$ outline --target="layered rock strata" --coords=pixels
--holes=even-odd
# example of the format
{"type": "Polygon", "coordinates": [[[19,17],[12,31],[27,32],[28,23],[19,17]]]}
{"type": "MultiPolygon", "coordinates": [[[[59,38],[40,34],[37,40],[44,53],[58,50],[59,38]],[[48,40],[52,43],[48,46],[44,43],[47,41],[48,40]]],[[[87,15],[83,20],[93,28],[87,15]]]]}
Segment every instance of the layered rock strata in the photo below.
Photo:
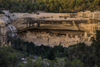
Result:
{"type": "MultiPolygon", "coordinates": [[[[100,13],[100,12],[90,12],[90,11],[74,13],[44,13],[36,14],[20,13],[10,13],[6,11],[4,11],[5,13],[5,15],[1,15],[0,18],[1,19],[0,22],[1,28],[0,28],[2,32],[1,32],[0,36],[6,36],[5,39],[6,42],[7,38],[9,40],[15,37],[16,37],[17,34],[15,33],[17,32],[20,38],[21,37],[23,40],[33,42],[37,45],[42,45],[40,44],[48,45],[52,46],[57,45],[60,43],[64,46],[68,46],[72,44],[75,44],[79,42],[85,42],[86,44],[90,44],[91,42],[91,37],[95,37],[96,31],[96,30],[100,30],[100,18],[99,20],[100,16],[99,17],[100,13]]],[[[4,38],[0,39],[3,40],[4,38]]]]}

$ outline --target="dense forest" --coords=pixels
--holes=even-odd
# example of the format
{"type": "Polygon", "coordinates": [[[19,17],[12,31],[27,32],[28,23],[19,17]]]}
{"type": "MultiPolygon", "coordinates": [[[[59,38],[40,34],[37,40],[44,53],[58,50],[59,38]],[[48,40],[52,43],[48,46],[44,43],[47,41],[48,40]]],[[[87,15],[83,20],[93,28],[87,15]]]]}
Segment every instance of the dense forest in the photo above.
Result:
{"type": "Polygon", "coordinates": [[[88,10],[92,11],[96,10],[100,10],[100,0],[0,0],[0,8],[7,9],[5,10],[10,10],[10,12],[27,12],[31,13],[32,12],[36,12],[37,10],[49,12],[56,12],[54,13],[59,12],[64,13],[71,12],[75,12],[88,10]]]}
{"type": "Polygon", "coordinates": [[[87,46],[87,45],[83,43],[79,43],[74,45],[72,45],[68,47],[64,47],[60,44],[57,46],[52,47],[48,46],[40,45],[42,46],[36,46],[34,43],[30,42],[26,42],[22,40],[19,38],[16,40],[14,40],[11,46],[12,47],[3,46],[5,47],[0,47],[0,66],[3,67],[100,67],[100,35],[100,31],[97,31],[97,36],[96,41],[93,37],[92,39],[93,43],[92,42],[91,46],[87,46]],[[24,63],[20,60],[22,57],[26,58],[27,63],[24,63]],[[37,57],[35,60],[34,57],[35,57],[37,56],[37,57]]]}

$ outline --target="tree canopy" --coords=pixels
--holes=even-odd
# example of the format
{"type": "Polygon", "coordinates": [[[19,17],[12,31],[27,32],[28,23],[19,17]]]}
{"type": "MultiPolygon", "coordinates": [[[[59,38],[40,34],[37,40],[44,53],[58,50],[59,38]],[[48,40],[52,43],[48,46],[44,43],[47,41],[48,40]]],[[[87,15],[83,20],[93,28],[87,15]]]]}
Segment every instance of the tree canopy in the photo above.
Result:
{"type": "Polygon", "coordinates": [[[59,12],[63,13],[70,12],[75,12],[88,10],[92,11],[96,10],[100,10],[100,0],[0,0],[0,8],[4,8],[8,10],[10,10],[10,12],[29,12],[30,13],[35,11],[40,10],[48,12],[59,12]]]}

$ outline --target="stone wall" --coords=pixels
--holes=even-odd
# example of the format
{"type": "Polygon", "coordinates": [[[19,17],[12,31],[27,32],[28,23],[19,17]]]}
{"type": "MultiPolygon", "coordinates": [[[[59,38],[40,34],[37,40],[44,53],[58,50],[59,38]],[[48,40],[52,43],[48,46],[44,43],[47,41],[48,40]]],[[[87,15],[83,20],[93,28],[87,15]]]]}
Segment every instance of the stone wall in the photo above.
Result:
{"type": "Polygon", "coordinates": [[[68,34],[68,33],[65,34],[55,33],[44,31],[40,31],[36,30],[38,31],[28,31],[25,33],[23,33],[19,34],[20,37],[26,41],[32,42],[35,43],[35,44],[40,46],[41,44],[46,45],[53,46],[61,44],[65,47],[69,47],[67,46],[72,45],[79,43],[80,42],[84,42],[88,45],[92,44],[91,43],[91,36],[88,36],[86,32],[83,33],[85,34],[74,34],[74,31],[73,34],[71,34],[72,32],[68,34]]]}

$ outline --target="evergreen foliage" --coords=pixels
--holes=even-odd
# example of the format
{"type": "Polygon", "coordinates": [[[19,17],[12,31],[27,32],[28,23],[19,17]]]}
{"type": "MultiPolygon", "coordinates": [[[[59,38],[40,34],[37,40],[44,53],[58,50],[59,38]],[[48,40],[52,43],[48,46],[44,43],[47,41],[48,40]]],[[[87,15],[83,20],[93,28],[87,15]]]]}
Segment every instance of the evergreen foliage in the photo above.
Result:
{"type": "Polygon", "coordinates": [[[88,10],[92,11],[96,10],[100,10],[100,0],[0,0],[0,8],[5,8],[6,10],[10,10],[10,12],[24,12],[22,13],[26,12],[30,13],[33,12],[37,12],[35,11],[40,10],[48,12],[55,12],[55,13],[59,12],[64,13],[71,12],[75,12],[88,10]]]}
{"type": "Polygon", "coordinates": [[[14,42],[15,46],[14,48],[17,49],[17,50],[22,52],[26,57],[31,55],[40,56],[44,59],[46,58],[52,61],[56,60],[55,62],[57,62],[57,65],[56,63],[52,65],[56,65],[58,67],[66,67],[64,66],[71,67],[91,67],[96,65],[96,66],[100,67],[100,58],[99,60],[100,56],[100,48],[99,50],[100,46],[100,43],[99,38],[100,40],[100,35],[99,33],[100,31],[97,31],[97,39],[90,45],[92,46],[88,46],[84,43],[79,43],[75,45],[72,45],[68,47],[64,47],[60,44],[57,46],[52,47],[41,45],[42,46],[37,46],[33,43],[31,42],[27,42],[21,41],[21,43],[19,39],[21,38],[19,38],[14,42]],[[57,60],[61,60],[61,61],[64,63],[60,65],[60,61],[57,60]],[[70,61],[67,61],[68,60],[70,61]]]}
{"type": "Polygon", "coordinates": [[[19,38],[13,42],[14,46],[10,47],[0,47],[0,66],[3,67],[29,67],[27,66],[34,67],[43,67],[41,66],[46,67],[100,67],[100,42],[99,38],[100,40],[100,35],[99,33],[100,31],[97,31],[97,35],[95,36],[97,36],[96,40],[94,40],[92,44],[90,45],[92,46],[88,46],[84,43],[79,43],[75,45],[72,45],[68,47],[64,47],[60,44],[57,46],[52,47],[48,46],[40,45],[42,46],[36,46],[34,43],[30,42],[25,42],[19,38]],[[24,63],[20,61],[20,58],[23,58],[21,57],[25,57],[27,62],[28,63],[24,63]],[[38,58],[34,60],[32,56],[38,56],[38,58]],[[21,62],[20,64],[18,63],[21,62]]]}
{"type": "Polygon", "coordinates": [[[19,63],[21,56],[21,54],[14,49],[10,47],[7,47],[3,46],[5,47],[0,47],[0,67],[14,67],[19,63]]]}

